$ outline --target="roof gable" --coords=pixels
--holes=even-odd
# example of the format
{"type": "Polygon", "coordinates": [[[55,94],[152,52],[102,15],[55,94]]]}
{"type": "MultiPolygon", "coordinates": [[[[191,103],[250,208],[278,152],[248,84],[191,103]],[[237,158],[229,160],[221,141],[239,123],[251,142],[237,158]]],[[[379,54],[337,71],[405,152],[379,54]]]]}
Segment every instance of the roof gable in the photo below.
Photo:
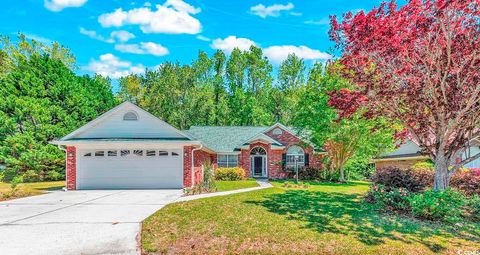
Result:
{"type": "Polygon", "coordinates": [[[85,125],[62,138],[60,141],[86,139],[107,139],[111,138],[136,139],[190,139],[190,137],[163,121],[137,106],[129,102],[125,102],[98,117],[85,125]],[[135,113],[139,119],[135,120],[131,120],[132,115],[127,115],[128,120],[124,120],[124,115],[127,113],[135,113]]]}

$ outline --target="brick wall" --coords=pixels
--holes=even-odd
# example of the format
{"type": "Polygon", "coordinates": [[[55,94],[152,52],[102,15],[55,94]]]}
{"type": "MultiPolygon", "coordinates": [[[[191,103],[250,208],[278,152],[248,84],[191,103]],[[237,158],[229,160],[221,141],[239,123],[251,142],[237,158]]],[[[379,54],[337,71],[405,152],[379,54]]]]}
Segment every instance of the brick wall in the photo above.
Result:
{"type": "Polygon", "coordinates": [[[184,172],[183,179],[184,187],[192,187],[192,180],[191,176],[192,172],[191,170],[192,164],[191,159],[192,161],[192,150],[194,154],[194,180],[195,184],[199,184],[202,180],[203,176],[202,175],[203,171],[202,170],[203,166],[206,161],[210,161],[215,169],[216,167],[216,154],[211,154],[203,150],[199,150],[193,151],[195,147],[191,146],[185,146],[184,149],[184,168],[183,166],[184,172]]]}
{"type": "Polygon", "coordinates": [[[76,148],[73,146],[67,146],[66,151],[66,166],[67,186],[67,190],[76,190],[76,148]]]}
{"type": "Polygon", "coordinates": [[[282,134],[278,135],[272,133],[275,128],[265,133],[268,136],[280,142],[287,147],[283,150],[273,150],[272,160],[269,164],[271,171],[269,169],[269,178],[285,178],[287,174],[283,170],[281,165],[282,155],[287,151],[289,147],[294,145],[298,145],[303,148],[309,156],[309,166],[318,168],[322,167],[322,155],[314,153],[313,147],[307,144],[300,139],[294,135],[285,130],[280,128],[282,130],[282,134]]]}

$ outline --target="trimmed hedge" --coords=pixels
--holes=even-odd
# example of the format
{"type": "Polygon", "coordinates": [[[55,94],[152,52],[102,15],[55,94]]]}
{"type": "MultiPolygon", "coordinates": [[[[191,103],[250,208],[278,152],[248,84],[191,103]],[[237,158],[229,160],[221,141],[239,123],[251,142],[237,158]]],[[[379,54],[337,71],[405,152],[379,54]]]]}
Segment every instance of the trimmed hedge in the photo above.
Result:
{"type": "Polygon", "coordinates": [[[229,181],[233,181],[242,180],[246,179],[245,172],[246,171],[242,168],[238,167],[234,167],[230,168],[219,168],[216,170],[215,177],[216,180],[229,181]]]}

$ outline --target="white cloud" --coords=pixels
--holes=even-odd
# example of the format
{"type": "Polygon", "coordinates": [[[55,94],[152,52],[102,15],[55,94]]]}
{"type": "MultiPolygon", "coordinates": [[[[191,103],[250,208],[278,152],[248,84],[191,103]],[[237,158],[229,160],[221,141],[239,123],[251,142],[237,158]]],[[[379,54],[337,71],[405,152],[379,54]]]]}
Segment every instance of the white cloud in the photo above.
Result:
{"type": "Polygon", "coordinates": [[[117,79],[121,77],[126,76],[130,74],[139,74],[144,73],[146,67],[141,64],[134,65],[128,61],[124,61],[114,55],[110,53],[100,55],[99,60],[91,60],[85,68],[87,70],[98,74],[103,76],[107,76],[114,79],[117,79]]]}
{"type": "Polygon", "coordinates": [[[79,7],[85,4],[88,0],[44,0],[44,7],[48,9],[55,12],[58,12],[64,9],[64,8],[75,7],[79,7]]]}
{"type": "Polygon", "coordinates": [[[135,35],[127,31],[123,30],[117,30],[119,31],[115,31],[111,32],[110,37],[113,39],[117,38],[116,39],[121,42],[125,42],[131,39],[135,38],[135,35]]]}
{"type": "Polygon", "coordinates": [[[47,38],[33,34],[28,33],[24,33],[24,34],[27,39],[34,40],[43,44],[49,45],[53,43],[54,41],[48,38],[47,38]]]}
{"type": "Polygon", "coordinates": [[[105,37],[99,34],[95,31],[93,30],[89,30],[82,27],[80,27],[80,33],[89,37],[93,39],[108,43],[113,43],[117,41],[120,42],[125,42],[131,39],[135,38],[135,35],[127,31],[123,30],[113,31],[110,33],[110,37],[105,37]]]}
{"type": "Polygon", "coordinates": [[[256,44],[251,40],[246,38],[238,38],[235,36],[229,36],[223,39],[219,38],[218,38],[214,40],[213,41],[210,46],[214,49],[217,49],[222,50],[228,53],[232,52],[234,48],[238,48],[243,51],[248,50],[251,46],[256,44]]]}
{"type": "Polygon", "coordinates": [[[197,39],[203,41],[208,41],[206,42],[211,41],[211,39],[202,35],[200,35],[196,36],[197,39]]]}
{"type": "Polygon", "coordinates": [[[331,58],[330,54],[314,49],[304,46],[281,45],[283,46],[271,46],[264,49],[264,53],[272,62],[276,63],[280,63],[287,58],[289,54],[294,54],[300,58],[307,60],[326,60],[331,58]]]}
{"type": "Polygon", "coordinates": [[[156,56],[163,56],[169,54],[169,50],[165,47],[159,44],[158,44],[151,42],[142,42],[139,44],[119,44],[115,45],[115,49],[121,52],[131,53],[136,54],[148,54],[156,56]]]}
{"type": "MultiPolygon", "coordinates": [[[[288,11],[294,8],[294,5],[291,3],[289,3],[285,5],[281,4],[275,4],[268,6],[262,5],[264,4],[259,4],[250,8],[250,12],[254,15],[256,15],[262,18],[265,18],[269,16],[276,17],[280,16],[281,12],[284,11],[288,11]]],[[[293,13],[297,15],[300,13],[293,13]]]]}
{"type": "Polygon", "coordinates": [[[98,19],[99,23],[104,27],[120,27],[126,25],[139,25],[141,30],[145,33],[189,34],[197,34],[201,32],[201,25],[200,21],[191,15],[198,14],[201,10],[200,8],[196,8],[180,0],[168,0],[162,5],[156,5],[156,11],[153,10],[148,7],[136,8],[126,11],[120,8],[113,12],[100,15],[98,19]]]}
{"type": "Polygon", "coordinates": [[[112,38],[106,38],[98,34],[96,31],[92,30],[88,30],[82,27],[80,27],[80,33],[84,35],[86,35],[91,38],[97,40],[104,42],[110,43],[114,43],[114,39],[112,38]]]}
{"type": "Polygon", "coordinates": [[[325,17],[326,18],[323,18],[319,20],[308,20],[304,22],[305,24],[320,25],[329,25],[330,23],[330,19],[325,17]]]}

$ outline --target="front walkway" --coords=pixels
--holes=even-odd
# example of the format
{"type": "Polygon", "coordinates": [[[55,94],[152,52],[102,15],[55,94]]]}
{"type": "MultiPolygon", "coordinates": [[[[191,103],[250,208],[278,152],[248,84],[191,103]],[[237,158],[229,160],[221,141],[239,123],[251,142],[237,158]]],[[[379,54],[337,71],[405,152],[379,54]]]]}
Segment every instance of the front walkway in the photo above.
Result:
{"type": "Polygon", "coordinates": [[[0,203],[0,253],[9,255],[22,254],[139,254],[136,239],[140,229],[140,222],[167,204],[177,200],[182,194],[182,190],[91,190],[93,191],[55,192],[47,194],[8,201],[0,203]]]}
{"type": "Polygon", "coordinates": [[[256,180],[259,185],[260,186],[256,187],[241,189],[228,191],[209,193],[196,195],[186,196],[180,198],[175,202],[188,201],[204,198],[219,196],[223,196],[228,195],[240,193],[263,189],[273,187],[268,181],[267,179],[258,179],[256,180]]]}

